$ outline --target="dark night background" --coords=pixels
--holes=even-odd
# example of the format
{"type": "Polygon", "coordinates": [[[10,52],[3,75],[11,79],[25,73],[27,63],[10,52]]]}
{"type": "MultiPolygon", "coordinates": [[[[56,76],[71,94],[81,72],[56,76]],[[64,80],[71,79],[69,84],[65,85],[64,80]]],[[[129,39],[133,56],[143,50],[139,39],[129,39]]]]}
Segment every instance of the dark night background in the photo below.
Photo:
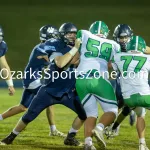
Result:
{"type": "Polygon", "coordinates": [[[149,0],[142,0],[144,1],[136,0],[128,0],[124,1],[118,0],[92,0],[94,1],[86,0],[78,0],[74,1],[68,0],[63,1],[63,0],[28,0],[24,1],[14,0],[8,0],[2,1],[0,0],[0,24],[3,28],[5,36],[4,40],[7,42],[9,50],[6,55],[9,64],[12,70],[23,70],[28,60],[29,55],[32,49],[35,45],[39,43],[39,31],[40,27],[46,24],[52,24],[58,27],[65,22],[71,22],[75,24],[79,29],[88,29],[91,23],[97,20],[102,20],[107,24],[110,29],[110,34],[109,38],[111,38],[114,29],[117,24],[124,23],[128,24],[133,28],[134,34],[142,36],[150,47],[150,37],[149,39],[150,31],[150,4],[149,0]]]}

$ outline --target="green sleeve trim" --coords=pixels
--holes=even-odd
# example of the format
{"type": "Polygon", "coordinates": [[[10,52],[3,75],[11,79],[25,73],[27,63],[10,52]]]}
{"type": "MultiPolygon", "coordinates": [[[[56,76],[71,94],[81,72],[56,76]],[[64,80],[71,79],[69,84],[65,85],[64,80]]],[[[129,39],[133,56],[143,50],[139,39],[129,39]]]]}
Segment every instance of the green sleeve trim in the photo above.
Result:
{"type": "Polygon", "coordinates": [[[114,55],[111,60],[112,63],[116,62],[114,60],[114,55]]]}
{"type": "Polygon", "coordinates": [[[77,33],[76,39],[77,38],[81,38],[82,40],[82,30],[79,30],[77,33]]]}

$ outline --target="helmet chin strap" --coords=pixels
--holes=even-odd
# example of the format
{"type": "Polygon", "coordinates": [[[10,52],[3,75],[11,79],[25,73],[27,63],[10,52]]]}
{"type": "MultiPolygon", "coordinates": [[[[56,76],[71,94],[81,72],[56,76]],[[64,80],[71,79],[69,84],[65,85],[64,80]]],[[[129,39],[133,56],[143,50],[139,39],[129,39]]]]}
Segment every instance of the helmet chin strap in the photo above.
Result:
{"type": "Polygon", "coordinates": [[[46,41],[46,38],[40,37],[41,42],[42,41],[46,41]]]}
{"type": "Polygon", "coordinates": [[[65,35],[64,37],[65,37],[67,45],[72,46],[76,45],[75,44],[75,39],[70,37],[70,38],[65,35]]]}
{"type": "MultiPolygon", "coordinates": [[[[128,39],[125,43],[131,42],[130,41],[131,37],[128,37],[128,39]]],[[[120,38],[117,37],[117,42],[119,43],[123,43],[121,42],[120,42],[120,38]]]]}
{"type": "Polygon", "coordinates": [[[66,46],[69,46],[71,48],[74,46],[68,45],[66,46]]]}
{"type": "Polygon", "coordinates": [[[70,41],[67,45],[71,46],[72,47],[76,44],[74,43],[70,43],[70,41]]]}
{"type": "Polygon", "coordinates": [[[127,41],[120,42],[120,38],[117,38],[117,42],[119,43],[121,47],[121,51],[124,52],[126,52],[126,46],[129,41],[130,43],[130,38],[131,40],[130,36],[127,41]]]}

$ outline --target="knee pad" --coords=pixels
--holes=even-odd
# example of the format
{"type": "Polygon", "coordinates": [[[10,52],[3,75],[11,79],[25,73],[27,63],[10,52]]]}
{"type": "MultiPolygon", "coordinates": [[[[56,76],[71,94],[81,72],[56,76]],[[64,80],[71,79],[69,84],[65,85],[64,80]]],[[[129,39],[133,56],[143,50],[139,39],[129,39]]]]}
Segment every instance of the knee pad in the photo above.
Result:
{"type": "Polygon", "coordinates": [[[74,105],[76,110],[76,114],[77,113],[79,118],[82,120],[86,120],[87,116],[85,111],[81,103],[79,102],[81,101],[75,100],[74,101],[74,105]]]}
{"type": "Polygon", "coordinates": [[[38,114],[34,111],[28,110],[24,115],[22,118],[22,121],[26,124],[30,123],[32,121],[36,118],[38,114]]]}
{"type": "Polygon", "coordinates": [[[99,102],[104,112],[113,112],[117,117],[118,115],[118,106],[114,104],[109,103],[105,103],[100,101],[99,102]]]}
{"type": "Polygon", "coordinates": [[[107,112],[113,112],[117,118],[118,114],[118,107],[114,108],[116,107],[113,108],[107,108],[109,109],[105,110],[105,114],[107,112]]]}
{"type": "Polygon", "coordinates": [[[84,106],[84,107],[86,114],[87,117],[92,117],[97,118],[98,116],[98,109],[97,108],[93,109],[89,106],[84,106]]]}
{"type": "Polygon", "coordinates": [[[94,111],[96,110],[92,111],[86,111],[86,115],[87,117],[91,117],[98,118],[98,111],[94,111]]]}
{"type": "Polygon", "coordinates": [[[136,107],[134,110],[135,112],[138,117],[145,117],[146,111],[146,109],[142,107],[136,107]]]}
{"type": "Polygon", "coordinates": [[[87,118],[88,117],[92,117],[97,118],[98,116],[98,109],[97,102],[94,96],[91,96],[89,100],[86,102],[84,106],[83,106],[86,113],[87,118]]]}
{"type": "Polygon", "coordinates": [[[122,113],[124,116],[128,116],[130,114],[131,110],[128,106],[125,106],[122,111],[122,113]]]}

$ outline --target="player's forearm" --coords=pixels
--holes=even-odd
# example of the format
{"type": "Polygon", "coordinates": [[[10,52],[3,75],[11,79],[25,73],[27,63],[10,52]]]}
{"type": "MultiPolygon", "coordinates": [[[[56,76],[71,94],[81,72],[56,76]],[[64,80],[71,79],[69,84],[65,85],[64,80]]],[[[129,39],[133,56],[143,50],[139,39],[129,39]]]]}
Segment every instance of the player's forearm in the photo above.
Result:
{"type": "Polygon", "coordinates": [[[76,39],[75,44],[75,46],[67,53],[65,55],[56,57],[55,60],[56,65],[60,68],[62,68],[68,64],[76,54],[77,53],[80,46],[81,40],[80,39],[76,39]]]}
{"type": "Polygon", "coordinates": [[[73,58],[71,54],[67,53],[65,55],[56,57],[55,60],[56,65],[60,68],[62,68],[68,64],[72,58],[73,58]]]}
{"type": "Polygon", "coordinates": [[[3,77],[4,77],[6,82],[8,86],[8,87],[12,87],[13,85],[13,81],[11,77],[11,72],[9,66],[6,66],[3,72],[2,73],[3,77]]]}
{"type": "Polygon", "coordinates": [[[70,65],[74,64],[72,65],[78,65],[80,60],[79,61],[80,55],[78,51],[73,58],[69,63],[70,65]]]}
{"type": "Polygon", "coordinates": [[[6,67],[2,67],[2,71],[3,69],[2,74],[2,76],[5,78],[3,79],[9,80],[11,77],[11,72],[9,66],[4,66],[6,67]]]}
{"type": "Polygon", "coordinates": [[[61,68],[62,68],[68,64],[72,59],[77,52],[79,50],[75,47],[73,47],[69,52],[62,56],[59,56],[55,58],[55,62],[58,67],[61,68]]]}

